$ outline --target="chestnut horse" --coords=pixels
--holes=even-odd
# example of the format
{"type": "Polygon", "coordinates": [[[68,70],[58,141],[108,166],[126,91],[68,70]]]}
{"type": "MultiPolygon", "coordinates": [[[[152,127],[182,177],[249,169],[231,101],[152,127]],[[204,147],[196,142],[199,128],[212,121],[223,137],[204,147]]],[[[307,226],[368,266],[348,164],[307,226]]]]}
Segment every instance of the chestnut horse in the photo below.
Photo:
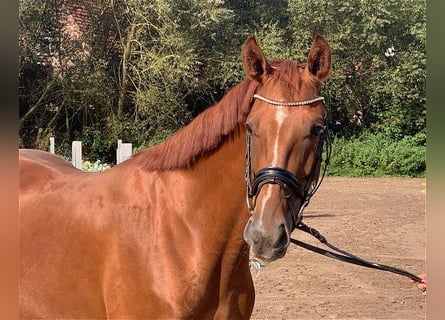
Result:
{"type": "Polygon", "coordinates": [[[87,173],[76,169],[69,163],[46,152],[34,150],[20,150],[20,217],[21,239],[20,304],[21,318],[74,319],[161,319],[245,319],[250,317],[254,304],[254,288],[248,261],[265,264],[284,256],[293,230],[317,183],[321,160],[319,156],[325,129],[325,104],[318,91],[331,69],[331,50],[326,40],[317,35],[310,49],[306,63],[283,60],[268,62],[253,36],[248,37],[241,50],[246,78],[226,94],[220,102],[201,113],[190,123],[160,145],[141,151],[128,160],[102,173],[87,173]]]}

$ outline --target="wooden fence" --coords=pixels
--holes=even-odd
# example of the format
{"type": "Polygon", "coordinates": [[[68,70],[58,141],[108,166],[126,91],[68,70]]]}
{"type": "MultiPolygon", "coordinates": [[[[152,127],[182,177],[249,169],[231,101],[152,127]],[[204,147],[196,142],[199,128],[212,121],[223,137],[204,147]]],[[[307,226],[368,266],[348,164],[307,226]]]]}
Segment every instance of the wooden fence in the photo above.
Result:
{"type": "MultiPolygon", "coordinates": [[[[132,154],[132,143],[124,143],[119,139],[117,143],[116,156],[116,165],[130,158],[132,154]]],[[[73,166],[79,169],[82,169],[82,141],[72,141],[72,162],[73,166]]],[[[50,137],[49,152],[55,154],[55,141],[54,137],[50,137]]]]}

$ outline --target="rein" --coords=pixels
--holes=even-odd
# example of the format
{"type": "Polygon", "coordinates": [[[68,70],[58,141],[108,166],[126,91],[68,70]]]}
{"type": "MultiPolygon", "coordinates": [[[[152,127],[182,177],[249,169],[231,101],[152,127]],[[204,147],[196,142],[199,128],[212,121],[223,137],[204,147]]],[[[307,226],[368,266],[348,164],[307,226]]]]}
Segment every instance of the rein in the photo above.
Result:
{"type": "Polygon", "coordinates": [[[303,242],[292,238],[289,240],[293,243],[308,250],[318,253],[325,256],[345,262],[371,268],[390,272],[408,277],[415,281],[420,283],[423,282],[421,278],[405,270],[398,268],[369,261],[352,254],[347,251],[341,249],[329,243],[326,238],[322,235],[315,229],[308,226],[301,221],[296,228],[309,234],[315,237],[322,243],[331,249],[339,253],[332,252],[303,242]]]}
{"type": "MultiPolygon", "coordinates": [[[[246,138],[246,167],[245,178],[247,189],[247,193],[246,200],[248,209],[252,214],[256,204],[256,199],[262,187],[267,184],[277,184],[284,191],[284,195],[288,202],[288,206],[290,214],[293,220],[294,228],[310,234],[315,237],[322,243],[337,253],[322,249],[291,238],[290,241],[295,244],[312,251],[338,260],[370,268],[377,269],[394,273],[408,277],[420,283],[422,279],[415,275],[402,269],[368,261],[332,245],[315,229],[308,226],[302,222],[304,208],[308,205],[311,198],[318,189],[321,184],[326,173],[330,158],[332,149],[331,142],[327,125],[327,120],[325,115],[324,123],[326,127],[326,131],[320,136],[320,140],[317,148],[317,159],[314,163],[310,176],[311,180],[309,188],[305,188],[299,180],[296,175],[285,169],[277,167],[269,167],[263,168],[254,173],[252,182],[251,177],[251,132],[247,131],[246,138]],[[324,165],[320,179],[316,169],[318,164],[323,163],[323,150],[325,153],[325,158],[324,165]],[[302,201],[299,209],[296,208],[292,198],[292,194],[302,201]]],[[[325,102],[325,98],[321,96],[306,100],[299,101],[285,102],[274,100],[255,94],[254,98],[275,106],[297,107],[305,105],[309,105],[320,101],[325,102]]],[[[251,263],[258,271],[262,266],[258,263],[251,263]]]]}

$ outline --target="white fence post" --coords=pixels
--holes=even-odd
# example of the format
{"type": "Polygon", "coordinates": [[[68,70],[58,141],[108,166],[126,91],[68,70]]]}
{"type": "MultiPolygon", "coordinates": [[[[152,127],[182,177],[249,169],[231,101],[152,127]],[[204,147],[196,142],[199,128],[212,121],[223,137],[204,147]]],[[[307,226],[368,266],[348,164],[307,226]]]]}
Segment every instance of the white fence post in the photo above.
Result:
{"type": "Polygon", "coordinates": [[[55,154],[55,142],[54,137],[50,137],[49,140],[50,138],[50,142],[49,151],[50,153],[55,154]]]}
{"type": "Polygon", "coordinates": [[[81,141],[73,141],[72,144],[72,162],[73,166],[79,169],[83,168],[82,167],[82,145],[81,141]]]}
{"type": "Polygon", "coordinates": [[[121,161],[121,157],[119,156],[121,156],[120,152],[122,141],[121,139],[118,139],[116,153],[116,164],[119,164],[121,161]]]}
{"type": "Polygon", "coordinates": [[[122,162],[130,158],[132,154],[132,143],[122,143],[121,146],[120,161],[122,162]]]}
{"type": "Polygon", "coordinates": [[[119,138],[116,153],[116,164],[118,164],[130,158],[132,154],[132,143],[122,143],[122,139],[121,141],[119,138]]]}
{"type": "MultiPolygon", "coordinates": [[[[122,143],[122,139],[118,139],[117,147],[116,152],[116,165],[128,159],[132,156],[132,143],[122,143]]],[[[72,165],[78,169],[82,169],[82,141],[72,141],[72,165]]],[[[50,141],[49,152],[55,154],[55,141],[54,137],[50,137],[50,141]]]]}

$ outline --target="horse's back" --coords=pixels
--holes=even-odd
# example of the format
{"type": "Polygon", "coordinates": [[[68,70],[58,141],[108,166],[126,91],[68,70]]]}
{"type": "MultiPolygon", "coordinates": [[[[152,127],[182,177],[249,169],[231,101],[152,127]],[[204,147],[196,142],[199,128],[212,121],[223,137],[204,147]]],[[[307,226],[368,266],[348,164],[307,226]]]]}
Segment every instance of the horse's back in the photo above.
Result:
{"type": "Polygon", "coordinates": [[[29,149],[21,149],[19,152],[20,186],[20,194],[41,190],[50,184],[50,182],[60,176],[82,174],[82,172],[74,167],[68,162],[61,158],[50,153],[44,151],[29,149]]]}
{"type": "Polygon", "coordinates": [[[82,231],[88,221],[82,221],[79,217],[79,210],[75,209],[77,205],[76,185],[82,181],[88,174],[75,168],[68,162],[50,153],[44,151],[23,149],[19,151],[20,183],[20,196],[21,274],[20,298],[22,318],[46,317],[51,318],[63,317],[82,318],[93,314],[103,318],[104,312],[103,300],[95,294],[100,291],[100,273],[95,264],[90,262],[94,257],[100,255],[101,248],[95,248],[91,243],[93,238],[86,233],[82,231]],[[74,311],[69,306],[77,304],[94,311],[87,313],[74,311]],[[85,271],[81,275],[80,270],[85,271]]]}
{"type": "Polygon", "coordinates": [[[130,160],[105,172],[94,174],[75,169],[69,162],[45,152],[32,150],[20,150],[20,227],[21,243],[20,294],[21,318],[98,318],[158,318],[163,315],[173,314],[171,308],[163,296],[156,293],[159,286],[151,285],[157,278],[146,266],[152,264],[154,228],[160,223],[155,223],[151,203],[156,200],[161,187],[158,183],[159,177],[155,174],[144,174],[133,167],[130,160]]]}

